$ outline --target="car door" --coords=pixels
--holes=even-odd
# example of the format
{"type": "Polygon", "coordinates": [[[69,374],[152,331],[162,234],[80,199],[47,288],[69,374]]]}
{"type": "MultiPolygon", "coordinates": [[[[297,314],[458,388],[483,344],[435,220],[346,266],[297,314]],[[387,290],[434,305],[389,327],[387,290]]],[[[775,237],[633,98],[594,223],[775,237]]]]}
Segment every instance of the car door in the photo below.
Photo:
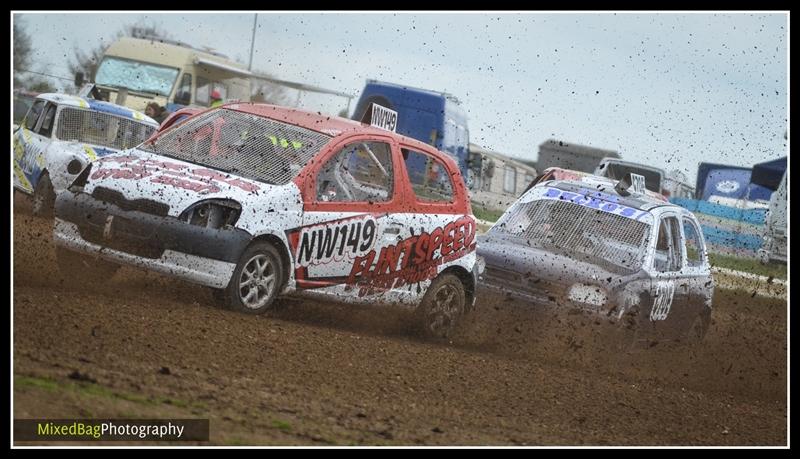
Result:
{"type": "Polygon", "coordinates": [[[691,214],[686,213],[681,218],[681,222],[685,251],[684,266],[679,287],[687,290],[687,310],[683,322],[683,331],[688,330],[694,320],[699,314],[710,313],[713,296],[713,280],[702,233],[699,223],[691,214]]]}
{"type": "Polygon", "coordinates": [[[396,218],[401,219],[399,239],[413,245],[414,251],[395,284],[398,295],[402,293],[409,302],[421,300],[431,280],[450,265],[458,264],[468,271],[472,269],[474,258],[476,223],[468,209],[466,191],[455,162],[446,163],[438,156],[419,145],[400,143],[404,181],[408,187],[406,208],[396,218]]]}
{"type": "Polygon", "coordinates": [[[404,204],[404,187],[399,184],[397,144],[391,137],[372,134],[348,137],[334,145],[310,174],[304,187],[303,225],[290,236],[293,245],[296,283],[299,290],[327,295],[341,301],[366,302],[381,299],[392,289],[393,276],[402,255],[393,245],[401,232],[396,215],[404,204]],[[391,252],[383,250],[391,245],[391,252]]]}
{"type": "Polygon", "coordinates": [[[23,124],[15,135],[15,169],[14,180],[17,187],[32,194],[37,184],[44,166],[44,154],[49,144],[57,105],[43,100],[37,100],[31,108],[23,124]]]}
{"type": "Polygon", "coordinates": [[[648,317],[652,335],[654,339],[671,339],[682,330],[683,321],[687,312],[689,296],[689,289],[685,279],[689,277],[684,269],[684,252],[680,221],[680,217],[677,212],[669,211],[661,214],[657,221],[655,248],[651,269],[650,310],[648,317]]]}

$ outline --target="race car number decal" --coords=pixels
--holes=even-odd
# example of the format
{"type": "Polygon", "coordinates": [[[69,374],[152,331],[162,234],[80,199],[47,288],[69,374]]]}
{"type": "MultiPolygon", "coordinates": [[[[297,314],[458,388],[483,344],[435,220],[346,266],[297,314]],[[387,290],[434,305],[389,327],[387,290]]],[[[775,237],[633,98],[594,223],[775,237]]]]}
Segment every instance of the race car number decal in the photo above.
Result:
{"type": "Polygon", "coordinates": [[[665,320],[669,314],[674,295],[675,287],[675,283],[672,281],[657,281],[653,306],[651,309],[650,318],[651,321],[658,321],[665,320]]]}
{"type": "Polygon", "coordinates": [[[376,236],[376,221],[368,216],[366,219],[357,221],[349,220],[341,221],[302,228],[299,239],[299,248],[297,254],[297,264],[304,267],[316,264],[323,264],[335,260],[340,261],[347,257],[351,259],[364,254],[373,248],[376,236]]]}
{"type": "Polygon", "coordinates": [[[296,275],[298,288],[315,288],[346,284],[346,290],[357,288],[359,297],[375,294],[436,278],[439,265],[449,263],[475,250],[476,223],[471,216],[463,216],[444,225],[416,233],[387,245],[379,244],[379,215],[360,215],[321,223],[286,231],[294,254],[296,275]]]}

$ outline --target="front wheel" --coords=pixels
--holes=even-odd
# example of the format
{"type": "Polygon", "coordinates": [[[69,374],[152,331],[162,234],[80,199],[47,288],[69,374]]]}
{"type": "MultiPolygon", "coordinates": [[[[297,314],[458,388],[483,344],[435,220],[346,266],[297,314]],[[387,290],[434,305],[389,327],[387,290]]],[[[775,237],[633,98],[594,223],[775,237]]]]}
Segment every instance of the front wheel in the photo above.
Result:
{"type": "Polygon", "coordinates": [[[438,339],[446,339],[450,338],[458,326],[466,311],[466,292],[463,284],[457,276],[448,273],[437,277],[430,285],[417,311],[418,321],[425,335],[438,339]]]}
{"type": "Polygon", "coordinates": [[[227,288],[216,293],[215,297],[219,298],[225,306],[237,311],[250,314],[261,314],[271,308],[277,295],[283,284],[284,270],[280,254],[273,244],[265,242],[256,242],[246,249],[235,270],[227,288]]]}

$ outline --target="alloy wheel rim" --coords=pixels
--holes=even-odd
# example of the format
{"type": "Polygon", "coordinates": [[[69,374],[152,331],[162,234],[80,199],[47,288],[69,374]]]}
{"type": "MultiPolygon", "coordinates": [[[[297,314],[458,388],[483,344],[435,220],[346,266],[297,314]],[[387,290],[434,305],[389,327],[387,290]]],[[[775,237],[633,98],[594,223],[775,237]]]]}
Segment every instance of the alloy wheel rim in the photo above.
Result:
{"type": "Polygon", "coordinates": [[[265,306],[271,297],[276,287],[277,273],[275,265],[271,258],[263,254],[259,254],[252,257],[245,265],[241,273],[239,283],[239,295],[244,306],[250,309],[259,309],[265,306]]]}

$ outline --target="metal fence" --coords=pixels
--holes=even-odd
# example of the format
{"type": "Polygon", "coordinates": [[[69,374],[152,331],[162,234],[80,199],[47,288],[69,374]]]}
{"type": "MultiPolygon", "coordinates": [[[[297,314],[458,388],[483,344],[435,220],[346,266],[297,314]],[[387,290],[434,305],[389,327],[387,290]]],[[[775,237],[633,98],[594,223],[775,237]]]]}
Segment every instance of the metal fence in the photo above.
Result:
{"type": "Polygon", "coordinates": [[[69,107],[65,107],[60,111],[56,136],[59,140],[76,141],[120,150],[134,147],[142,143],[155,132],[156,127],[140,121],[121,117],[111,114],[69,107]]]}
{"type": "Polygon", "coordinates": [[[554,246],[569,254],[581,254],[608,262],[624,268],[635,269],[641,265],[650,225],[618,215],[558,200],[541,199],[520,205],[495,226],[502,231],[513,234],[534,242],[554,246]]]}

